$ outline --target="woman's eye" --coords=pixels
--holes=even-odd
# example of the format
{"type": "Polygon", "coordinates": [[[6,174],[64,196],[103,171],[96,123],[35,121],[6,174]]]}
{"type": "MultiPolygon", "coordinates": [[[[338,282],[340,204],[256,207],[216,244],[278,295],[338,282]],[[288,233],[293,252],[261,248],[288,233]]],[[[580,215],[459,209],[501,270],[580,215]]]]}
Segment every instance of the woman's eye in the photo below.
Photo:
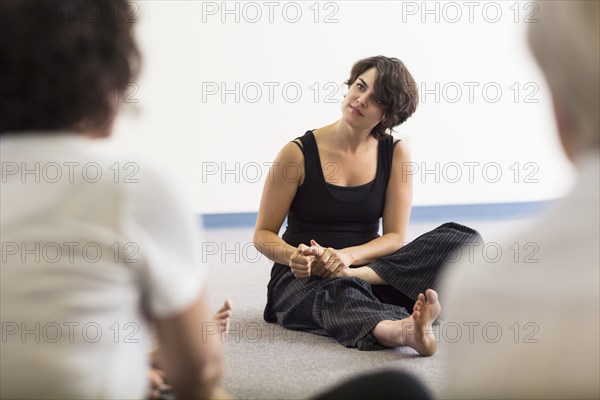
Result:
{"type": "Polygon", "coordinates": [[[362,90],[364,87],[361,83],[358,83],[356,84],[357,88],[362,90]]]}

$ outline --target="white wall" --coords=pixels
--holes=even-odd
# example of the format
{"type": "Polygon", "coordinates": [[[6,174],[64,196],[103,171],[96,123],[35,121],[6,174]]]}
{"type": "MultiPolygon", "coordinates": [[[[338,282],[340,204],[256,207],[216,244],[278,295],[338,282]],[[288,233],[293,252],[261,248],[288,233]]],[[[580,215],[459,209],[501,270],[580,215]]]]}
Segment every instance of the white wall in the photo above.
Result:
{"type": "Polygon", "coordinates": [[[416,167],[414,205],[427,205],[529,201],[555,198],[565,193],[572,181],[572,170],[560,151],[553,124],[548,90],[527,49],[524,22],[535,9],[532,2],[414,2],[384,1],[312,2],[212,2],[208,1],[142,1],[136,13],[138,34],[144,57],[144,69],[136,84],[139,90],[130,98],[138,100],[137,113],[125,112],[118,122],[114,141],[168,164],[191,182],[197,212],[208,213],[256,211],[268,166],[280,148],[295,136],[337,120],[344,89],[343,84],[354,60],[380,54],[402,58],[423,90],[417,113],[396,131],[409,145],[416,167]],[[422,173],[423,169],[434,170],[439,162],[439,175],[422,173]],[[232,91],[222,99],[221,84],[232,91]]]}

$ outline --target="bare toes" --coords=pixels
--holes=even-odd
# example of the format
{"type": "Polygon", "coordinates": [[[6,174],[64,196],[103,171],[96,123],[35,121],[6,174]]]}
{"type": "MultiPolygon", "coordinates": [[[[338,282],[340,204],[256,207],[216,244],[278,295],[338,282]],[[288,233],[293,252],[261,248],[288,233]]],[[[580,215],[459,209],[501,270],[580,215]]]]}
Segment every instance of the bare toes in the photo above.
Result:
{"type": "Polygon", "coordinates": [[[434,303],[438,301],[438,297],[437,293],[433,290],[431,289],[427,289],[426,294],[427,299],[429,302],[434,303]]]}

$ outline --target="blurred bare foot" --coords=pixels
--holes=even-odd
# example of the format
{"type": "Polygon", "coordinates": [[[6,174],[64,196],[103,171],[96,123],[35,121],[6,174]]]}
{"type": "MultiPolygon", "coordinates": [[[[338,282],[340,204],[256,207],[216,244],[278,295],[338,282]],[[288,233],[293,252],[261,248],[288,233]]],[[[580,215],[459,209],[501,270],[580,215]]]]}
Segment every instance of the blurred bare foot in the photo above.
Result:
{"type": "Polygon", "coordinates": [[[217,323],[223,339],[225,339],[226,332],[228,331],[230,323],[230,319],[232,312],[232,305],[230,300],[226,299],[223,305],[217,312],[214,316],[214,319],[217,323]]]}

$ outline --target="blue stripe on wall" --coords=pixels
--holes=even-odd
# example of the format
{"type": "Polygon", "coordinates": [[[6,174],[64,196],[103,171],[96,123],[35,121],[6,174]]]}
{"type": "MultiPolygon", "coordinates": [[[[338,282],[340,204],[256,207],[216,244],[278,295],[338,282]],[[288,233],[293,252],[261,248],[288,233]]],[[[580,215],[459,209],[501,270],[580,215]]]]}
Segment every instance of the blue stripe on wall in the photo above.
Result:
{"type": "MultiPolygon", "coordinates": [[[[419,222],[438,221],[442,222],[456,220],[488,220],[509,219],[533,217],[539,214],[554,203],[554,199],[549,201],[506,203],[472,204],[466,205],[413,206],[410,222],[414,223],[419,222]]],[[[257,213],[253,212],[244,213],[205,214],[200,216],[205,229],[233,228],[254,227],[256,221],[257,213]]]]}

